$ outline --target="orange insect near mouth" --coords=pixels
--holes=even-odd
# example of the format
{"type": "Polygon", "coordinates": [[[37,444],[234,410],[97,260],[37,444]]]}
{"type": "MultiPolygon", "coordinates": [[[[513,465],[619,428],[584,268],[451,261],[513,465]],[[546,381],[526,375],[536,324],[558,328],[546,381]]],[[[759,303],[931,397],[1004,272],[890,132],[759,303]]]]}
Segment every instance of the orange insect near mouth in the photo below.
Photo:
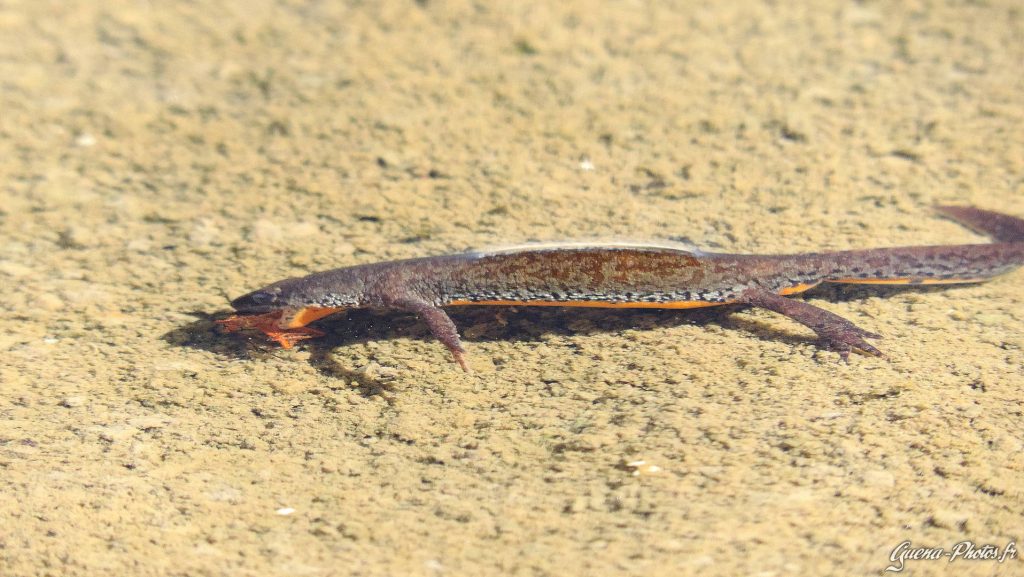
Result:
{"type": "Polygon", "coordinates": [[[302,325],[325,315],[303,315],[304,309],[284,322],[286,311],[281,310],[255,315],[237,315],[215,322],[223,327],[224,331],[229,333],[249,329],[256,329],[278,343],[285,349],[291,349],[298,341],[324,336],[325,332],[302,325]]]}

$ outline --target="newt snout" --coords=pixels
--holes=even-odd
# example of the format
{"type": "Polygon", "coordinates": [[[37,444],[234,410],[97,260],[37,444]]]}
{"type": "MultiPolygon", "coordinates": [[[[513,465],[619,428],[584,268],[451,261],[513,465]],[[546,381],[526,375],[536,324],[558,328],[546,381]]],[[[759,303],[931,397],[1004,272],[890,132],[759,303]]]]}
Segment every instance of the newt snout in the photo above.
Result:
{"type": "Polygon", "coordinates": [[[275,287],[270,289],[262,289],[248,293],[235,299],[230,302],[231,307],[241,314],[256,314],[268,312],[278,309],[283,308],[283,303],[279,302],[281,291],[279,288],[275,287]]]}

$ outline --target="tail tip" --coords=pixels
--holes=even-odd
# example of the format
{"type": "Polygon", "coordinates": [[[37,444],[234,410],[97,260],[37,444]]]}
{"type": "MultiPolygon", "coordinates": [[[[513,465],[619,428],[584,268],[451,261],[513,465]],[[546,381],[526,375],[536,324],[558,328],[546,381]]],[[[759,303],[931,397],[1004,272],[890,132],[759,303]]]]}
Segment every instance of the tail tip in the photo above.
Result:
{"type": "Polygon", "coordinates": [[[958,222],[979,233],[1003,242],[1024,242],[1024,220],[1013,216],[964,205],[935,205],[933,209],[941,214],[958,222]]]}

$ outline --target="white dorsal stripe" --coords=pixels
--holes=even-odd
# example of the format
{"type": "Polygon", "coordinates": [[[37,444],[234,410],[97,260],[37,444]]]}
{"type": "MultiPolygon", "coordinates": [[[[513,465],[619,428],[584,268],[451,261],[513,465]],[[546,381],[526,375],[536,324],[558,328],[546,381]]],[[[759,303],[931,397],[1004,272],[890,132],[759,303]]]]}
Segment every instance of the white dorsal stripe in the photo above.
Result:
{"type": "Polygon", "coordinates": [[[483,256],[521,252],[538,251],[601,249],[642,249],[669,250],[683,252],[695,255],[703,254],[701,250],[692,244],[667,240],[645,241],[616,240],[610,241],[590,240],[588,241],[568,241],[534,242],[514,245],[496,246],[472,250],[467,253],[476,256],[483,256]]]}

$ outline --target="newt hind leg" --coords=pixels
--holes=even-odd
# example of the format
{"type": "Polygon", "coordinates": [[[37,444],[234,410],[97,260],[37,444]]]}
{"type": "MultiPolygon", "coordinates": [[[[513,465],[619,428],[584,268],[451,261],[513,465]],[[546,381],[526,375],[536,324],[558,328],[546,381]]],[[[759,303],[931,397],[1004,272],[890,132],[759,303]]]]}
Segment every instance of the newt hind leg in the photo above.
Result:
{"type": "Polygon", "coordinates": [[[865,338],[881,338],[880,335],[862,329],[851,322],[833,313],[802,301],[789,299],[777,294],[759,289],[749,289],[742,294],[738,302],[773,311],[788,317],[810,328],[817,334],[819,341],[824,347],[837,351],[843,360],[848,360],[850,352],[855,350],[876,356],[884,356],[879,350],[865,340],[865,338]]]}

